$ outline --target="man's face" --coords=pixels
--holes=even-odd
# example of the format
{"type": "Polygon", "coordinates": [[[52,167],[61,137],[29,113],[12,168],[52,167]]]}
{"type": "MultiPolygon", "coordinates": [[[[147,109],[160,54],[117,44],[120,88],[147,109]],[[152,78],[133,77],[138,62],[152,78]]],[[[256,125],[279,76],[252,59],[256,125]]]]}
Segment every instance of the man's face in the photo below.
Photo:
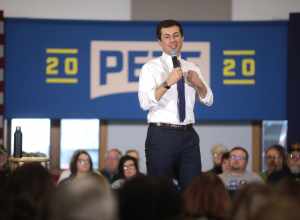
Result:
{"type": "Polygon", "coordinates": [[[267,151],[266,156],[267,169],[272,172],[273,171],[277,171],[282,169],[283,163],[283,159],[278,151],[274,149],[271,149],[267,151]]]}
{"type": "Polygon", "coordinates": [[[299,174],[300,172],[300,153],[299,151],[295,151],[291,153],[288,156],[288,166],[291,172],[295,174],[299,174]]]}
{"type": "Polygon", "coordinates": [[[119,162],[119,153],[113,150],[109,152],[106,158],[105,165],[105,166],[108,171],[113,173],[117,171],[119,162]]]}
{"type": "Polygon", "coordinates": [[[231,151],[230,154],[230,166],[232,171],[240,172],[244,172],[246,169],[247,162],[246,157],[246,155],[244,151],[240,150],[236,149],[238,150],[231,151]]]}
{"type": "Polygon", "coordinates": [[[159,43],[161,47],[164,52],[170,55],[172,55],[172,50],[174,50],[175,49],[177,54],[179,54],[181,50],[183,43],[183,37],[180,32],[180,30],[178,26],[170,26],[172,27],[162,28],[161,31],[161,40],[159,40],[159,43]]]}

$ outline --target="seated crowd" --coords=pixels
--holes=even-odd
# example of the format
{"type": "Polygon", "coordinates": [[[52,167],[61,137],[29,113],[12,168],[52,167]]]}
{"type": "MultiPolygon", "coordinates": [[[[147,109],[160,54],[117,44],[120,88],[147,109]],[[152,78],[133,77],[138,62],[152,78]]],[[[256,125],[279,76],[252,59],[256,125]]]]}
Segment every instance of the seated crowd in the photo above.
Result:
{"type": "Polygon", "coordinates": [[[94,170],[92,158],[86,150],[76,150],[70,161],[69,170],[62,172],[58,181],[54,182],[50,171],[39,163],[27,163],[11,171],[7,164],[7,155],[4,148],[0,147],[0,219],[15,220],[19,219],[48,220],[131,220],[139,219],[148,220],[244,220],[282,219],[293,220],[299,219],[296,210],[300,208],[300,150],[299,145],[293,145],[287,154],[281,145],[272,145],[265,151],[266,170],[259,174],[246,170],[249,156],[245,148],[237,146],[227,150],[223,145],[217,145],[212,148],[213,169],[206,172],[200,172],[185,189],[179,189],[174,180],[163,177],[151,177],[139,171],[139,151],[132,149],[123,154],[118,148],[111,148],[106,152],[104,168],[99,171],[94,170]]]}

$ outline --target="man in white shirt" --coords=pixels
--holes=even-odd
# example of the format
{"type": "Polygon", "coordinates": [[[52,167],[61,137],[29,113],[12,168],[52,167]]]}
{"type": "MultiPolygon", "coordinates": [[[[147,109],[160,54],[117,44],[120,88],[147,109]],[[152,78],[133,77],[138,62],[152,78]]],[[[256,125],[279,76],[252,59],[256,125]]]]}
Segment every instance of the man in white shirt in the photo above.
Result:
{"type": "Polygon", "coordinates": [[[163,51],[162,56],[148,61],[142,68],[139,80],[139,89],[138,93],[141,109],[148,111],[147,119],[149,126],[145,147],[146,160],[147,170],[149,175],[160,176],[166,176],[177,179],[181,189],[186,187],[194,176],[198,175],[201,171],[201,163],[199,143],[199,138],[192,126],[195,122],[194,111],[195,98],[197,97],[203,103],[208,106],[212,105],[213,101],[213,95],[211,89],[205,82],[198,66],[181,58],[180,54],[183,43],[183,29],[179,22],[172,20],[163,20],[157,26],[156,33],[159,44],[163,51]],[[179,81],[185,82],[182,85],[183,91],[179,91],[179,81]],[[183,92],[184,101],[177,96],[183,92]],[[184,103],[179,111],[180,103],[184,103]],[[183,108],[184,113],[181,114],[183,108]]]}

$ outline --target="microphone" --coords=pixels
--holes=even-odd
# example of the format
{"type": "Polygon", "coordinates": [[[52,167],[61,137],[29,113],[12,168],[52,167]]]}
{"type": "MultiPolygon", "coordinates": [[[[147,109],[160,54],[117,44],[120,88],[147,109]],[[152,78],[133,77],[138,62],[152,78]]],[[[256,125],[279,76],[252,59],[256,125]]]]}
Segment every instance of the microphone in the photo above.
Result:
{"type": "Polygon", "coordinates": [[[180,63],[178,59],[177,58],[176,53],[176,49],[172,49],[171,54],[173,65],[174,68],[180,67],[180,63]]]}
{"type": "MultiPolygon", "coordinates": [[[[186,104],[185,101],[185,88],[183,75],[177,82],[178,103],[178,113],[180,122],[183,122],[185,119],[186,114],[185,109],[186,104]]],[[[177,58],[176,54],[176,50],[174,49],[172,49],[171,53],[173,65],[174,68],[177,68],[181,66],[179,61],[177,58]]]]}

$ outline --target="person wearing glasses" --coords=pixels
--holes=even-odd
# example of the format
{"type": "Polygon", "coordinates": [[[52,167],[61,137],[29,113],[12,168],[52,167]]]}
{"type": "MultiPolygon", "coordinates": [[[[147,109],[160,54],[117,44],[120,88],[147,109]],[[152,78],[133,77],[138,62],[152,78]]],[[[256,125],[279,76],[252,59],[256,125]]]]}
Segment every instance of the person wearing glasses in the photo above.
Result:
{"type": "MultiPolygon", "coordinates": [[[[78,179],[83,178],[89,175],[91,175],[95,173],[93,169],[93,163],[90,155],[87,151],[83,150],[78,150],[76,151],[75,151],[70,162],[70,176],[67,178],[61,181],[59,184],[66,184],[71,181],[78,179]]],[[[99,173],[97,173],[97,174],[103,176],[99,173]]]]}
{"type": "Polygon", "coordinates": [[[248,171],[247,168],[248,161],[249,157],[249,155],[246,149],[240,146],[238,146],[231,149],[229,155],[230,153],[229,162],[230,166],[230,170],[219,175],[231,195],[232,196],[242,185],[254,182],[259,182],[259,183],[263,182],[262,178],[257,174],[253,172],[248,171]]]}
{"type": "Polygon", "coordinates": [[[288,154],[287,157],[287,169],[283,169],[279,171],[275,172],[274,172],[269,176],[268,181],[270,183],[277,183],[282,180],[285,179],[287,179],[298,182],[300,183],[300,150],[296,149],[291,149],[288,154]]]}
{"type": "Polygon", "coordinates": [[[125,156],[122,156],[119,162],[119,176],[120,178],[112,183],[111,187],[116,190],[122,187],[125,182],[126,181],[134,177],[142,174],[140,173],[137,159],[133,157],[128,155],[123,155],[125,156]]]}

